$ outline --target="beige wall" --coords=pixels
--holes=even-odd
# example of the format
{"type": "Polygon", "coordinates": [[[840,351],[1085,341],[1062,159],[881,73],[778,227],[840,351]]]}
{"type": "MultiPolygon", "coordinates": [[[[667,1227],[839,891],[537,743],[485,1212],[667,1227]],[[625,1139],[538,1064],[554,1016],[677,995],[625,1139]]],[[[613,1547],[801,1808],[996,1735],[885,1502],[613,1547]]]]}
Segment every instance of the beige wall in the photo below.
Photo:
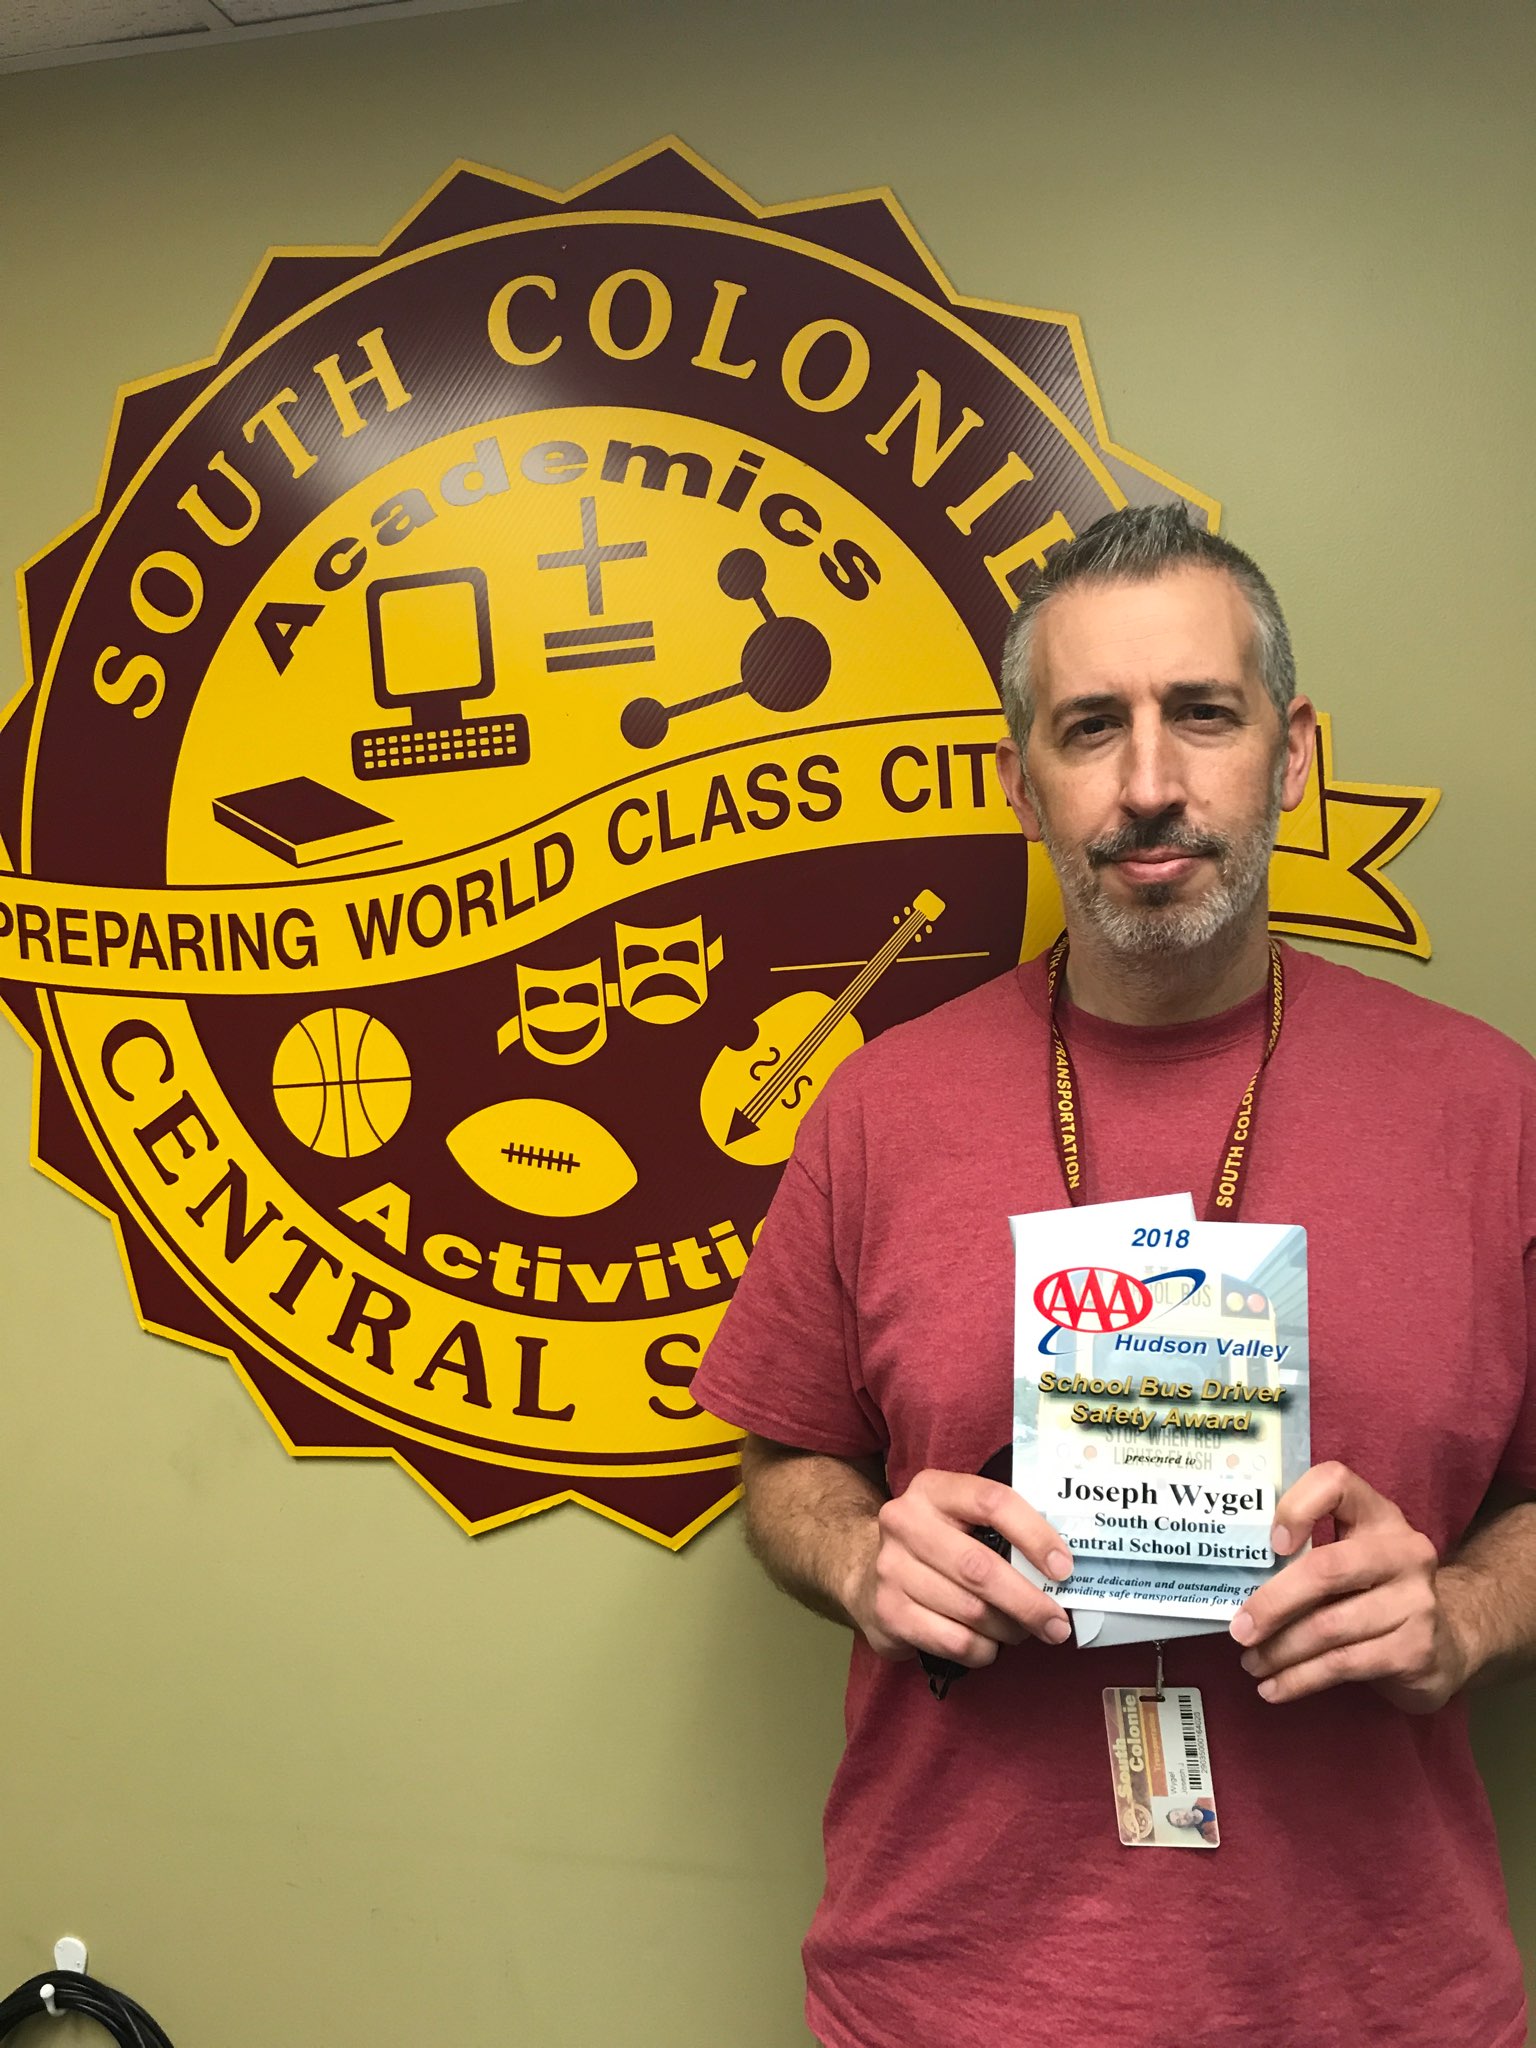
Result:
{"type": "MultiPolygon", "coordinates": [[[[1531,17],[1524,5],[1160,0],[1111,5],[535,0],[506,9],[0,78],[0,561],[18,565],[90,505],[116,384],[206,352],[267,245],[375,241],[457,155],[564,185],[673,130],[766,201],[889,182],[962,290],[1082,313],[1113,432],[1225,500],[1228,528],[1268,565],[1292,612],[1307,685],[1333,715],[1342,774],[1443,784],[1441,813],[1394,871],[1429,920],[1433,962],[1348,957],[1536,1041],[1528,952],[1532,587],[1531,17]]],[[[799,2039],[797,1938],[818,1888],[818,1803],[837,1751],[842,1640],[760,1584],[728,1519],[677,1558],[570,1508],[473,1544],[387,1467],[290,1463],[222,1364],[137,1332],[107,1224],[25,1165],[30,1062],[12,1034],[0,1038],[0,1171],[6,1347],[0,1402],[5,1685],[0,1700],[0,1980],[43,1968],[66,1928],[92,1938],[94,1966],[148,2002],[187,2048],[268,2048],[271,2043],[783,2048],[799,2039]]],[[[1479,1717],[1526,1955],[1536,1961],[1536,1816],[1524,1741],[1531,1691],[1490,1701],[1479,1717]]],[[[17,644],[0,635],[0,686],[20,682],[17,644]]]]}

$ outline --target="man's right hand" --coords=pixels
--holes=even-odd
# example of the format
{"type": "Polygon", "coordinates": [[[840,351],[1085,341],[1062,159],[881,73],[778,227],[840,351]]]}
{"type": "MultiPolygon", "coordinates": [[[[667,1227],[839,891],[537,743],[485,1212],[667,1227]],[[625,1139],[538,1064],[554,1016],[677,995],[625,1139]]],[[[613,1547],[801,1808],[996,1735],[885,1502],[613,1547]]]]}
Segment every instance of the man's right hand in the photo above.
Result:
{"type": "Polygon", "coordinates": [[[877,1530],[842,1593],[842,1606],[878,1655],[895,1661],[923,1651],[975,1669],[993,1662],[1002,1644],[1015,1644],[1029,1634],[1050,1645],[1067,1641],[1072,1628],[1062,1608],[1010,1563],[970,1534],[971,1527],[993,1527],[1051,1580],[1065,1579],[1073,1567],[1067,1547],[1052,1526],[1007,1485],[980,1477],[926,1469],[878,1511],[877,1530]]]}

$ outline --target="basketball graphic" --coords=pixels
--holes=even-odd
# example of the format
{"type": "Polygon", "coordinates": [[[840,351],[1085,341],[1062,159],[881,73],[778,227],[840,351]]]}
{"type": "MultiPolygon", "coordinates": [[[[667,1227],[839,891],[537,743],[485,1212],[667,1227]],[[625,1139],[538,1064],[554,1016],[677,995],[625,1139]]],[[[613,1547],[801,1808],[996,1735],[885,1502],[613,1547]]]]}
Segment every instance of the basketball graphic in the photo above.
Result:
{"type": "Polygon", "coordinates": [[[313,1012],[299,1021],[281,1040],[272,1067],[272,1088],[278,1112],[290,1132],[311,1150],[332,1158],[355,1158],[377,1150],[398,1132],[411,1102],[411,1075],[406,1053],[393,1033],[370,1013],[352,1008],[332,1008],[313,1012]]]}

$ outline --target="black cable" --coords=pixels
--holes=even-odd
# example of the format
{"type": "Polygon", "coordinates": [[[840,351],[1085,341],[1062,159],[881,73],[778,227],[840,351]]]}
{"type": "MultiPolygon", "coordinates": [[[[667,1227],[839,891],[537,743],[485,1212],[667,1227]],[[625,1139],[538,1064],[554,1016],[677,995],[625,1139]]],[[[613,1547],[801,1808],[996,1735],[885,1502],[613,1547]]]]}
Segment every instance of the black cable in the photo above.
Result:
{"type": "Polygon", "coordinates": [[[63,2011],[81,2014],[97,2022],[121,2048],[173,2048],[160,2025],[131,1998],[83,1973],[63,1970],[42,1973],[20,1986],[0,2003],[0,2044],[23,2022],[46,2012],[42,1997],[43,1988],[52,1984],[55,2004],[63,2011]]]}

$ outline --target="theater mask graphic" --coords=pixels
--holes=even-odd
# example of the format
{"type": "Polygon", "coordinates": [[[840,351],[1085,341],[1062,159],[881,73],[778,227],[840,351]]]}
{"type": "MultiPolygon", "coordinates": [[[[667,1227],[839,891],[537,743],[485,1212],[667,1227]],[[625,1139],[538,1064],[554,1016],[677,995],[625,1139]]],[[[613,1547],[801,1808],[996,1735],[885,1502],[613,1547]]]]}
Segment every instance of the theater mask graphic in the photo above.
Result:
{"type": "Polygon", "coordinates": [[[521,1044],[532,1057],[553,1065],[574,1065],[595,1056],[608,1041],[607,1003],[602,961],[593,961],[563,971],[516,963],[516,975],[521,1044]]]}
{"type": "Polygon", "coordinates": [[[696,917],[668,927],[642,927],[615,920],[614,942],[620,1003],[629,1014],[648,1024],[675,1024],[695,1014],[707,1000],[709,971],[720,966],[724,948],[720,939],[706,946],[702,917],[696,917]]]}

